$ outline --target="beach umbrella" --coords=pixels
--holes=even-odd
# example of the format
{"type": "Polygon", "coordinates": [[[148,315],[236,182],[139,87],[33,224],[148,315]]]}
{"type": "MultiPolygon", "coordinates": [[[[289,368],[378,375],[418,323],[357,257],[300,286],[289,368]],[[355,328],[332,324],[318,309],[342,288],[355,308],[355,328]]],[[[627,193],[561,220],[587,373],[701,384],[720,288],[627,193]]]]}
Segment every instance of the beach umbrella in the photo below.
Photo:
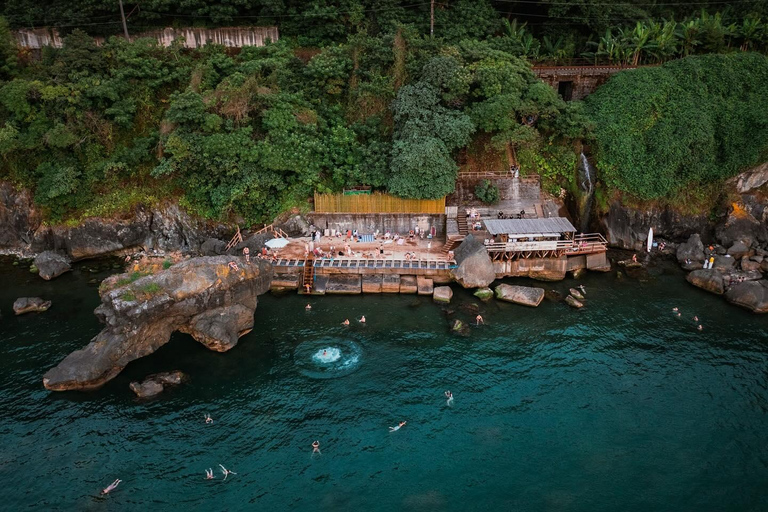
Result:
{"type": "Polygon", "coordinates": [[[265,244],[266,246],[272,249],[277,249],[282,248],[289,244],[289,240],[288,240],[284,238],[277,238],[269,240],[265,244]]]}

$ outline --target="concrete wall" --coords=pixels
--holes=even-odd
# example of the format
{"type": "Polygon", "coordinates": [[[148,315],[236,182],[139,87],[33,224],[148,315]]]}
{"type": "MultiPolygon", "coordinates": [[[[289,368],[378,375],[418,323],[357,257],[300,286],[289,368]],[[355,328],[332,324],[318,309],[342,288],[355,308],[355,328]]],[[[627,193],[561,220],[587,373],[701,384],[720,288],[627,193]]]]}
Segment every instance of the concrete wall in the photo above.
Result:
{"type": "Polygon", "coordinates": [[[406,234],[417,226],[422,231],[428,232],[434,226],[436,230],[436,236],[441,237],[445,236],[446,215],[405,214],[366,214],[344,213],[320,213],[312,212],[306,217],[314,226],[320,229],[355,230],[362,234],[372,234],[377,230],[382,234],[388,230],[393,233],[406,234]]]}
{"type": "MultiPolygon", "coordinates": [[[[173,41],[180,38],[184,38],[184,48],[197,48],[205,45],[209,41],[229,47],[264,46],[267,40],[275,41],[279,39],[278,27],[225,27],[212,29],[202,28],[168,28],[134,34],[131,34],[131,41],[140,38],[149,38],[156,39],[161,46],[170,46],[173,41]]],[[[56,29],[46,28],[38,29],[25,29],[13,31],[19,46],[32,49],[39,49],[45,46],[51,46],[59,48],[63,46],[63,39],[56,29]]],[[[95,36],[94,40],[98,46],[104,43],[105,38],[95,36]]],[[[123,33],[116,33],[118,37],[123,33]]]]}
{"type": "Polygon", "coordinates": [[[452,205],[487,206],[475,197],[475,188],[482,180],[487,179],[492,182],[499,188],[500,201],[492,207],[502,209],[521,209],[532,204],[540,202],[540,180],[536,177],[527,178],[501,177],[494,178],[475,176],[469,177],[460,175],[456,183],[455,192],[446,200],[452,205]]]}
{"type": "Polygon", "coordinates": [[[537,258],[521,259],[513,261],[494,261],[493,264],[497,278],[510,277],[528,277],[539,280],[546,281],[558,281],[564,279],[568,265],[567,258],[564,256],[560,258],[537,258]]]}
{"type": "Polygon", "coordinates": [[[533,68],[533,72],[543,81],[558,91],[560,81],[561,82],[569,81],[573,83],[572,88],[572,100],[580,100],[595,91],[595,89],[604,83],[614,74],[624,70],[636,68],[631,66],[543,66],[533,68]]]}

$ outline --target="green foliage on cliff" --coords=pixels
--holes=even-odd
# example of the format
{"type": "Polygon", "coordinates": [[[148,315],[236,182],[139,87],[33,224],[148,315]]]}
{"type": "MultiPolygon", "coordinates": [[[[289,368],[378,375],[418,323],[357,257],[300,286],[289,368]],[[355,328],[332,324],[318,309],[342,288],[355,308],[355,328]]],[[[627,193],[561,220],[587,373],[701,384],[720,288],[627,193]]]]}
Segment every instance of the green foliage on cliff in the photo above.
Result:
{"type": "Polygon", "coordinates": [[[727,178],[752,165],[768,159],[768,59],[760,54],[744,53],[731,55],[714,55],[678,60],[659,67],[640,69],[618,74],[586,100],[586,104],[594,125],[597,154],[597,166],[602,180],[608,185],[644,199],[674,196],[689,187],[695,187],[727,178]]]}

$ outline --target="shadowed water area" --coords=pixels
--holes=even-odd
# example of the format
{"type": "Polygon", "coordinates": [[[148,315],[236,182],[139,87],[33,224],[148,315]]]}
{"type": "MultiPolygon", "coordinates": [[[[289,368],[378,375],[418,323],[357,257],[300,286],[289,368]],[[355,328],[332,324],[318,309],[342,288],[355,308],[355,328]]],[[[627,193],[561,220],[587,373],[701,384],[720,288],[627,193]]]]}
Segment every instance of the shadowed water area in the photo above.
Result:
{"type": "MultiPolygon", "coordinates": [[[[158,352],[134,363],[100,391],[55,393],[43,390],[41,375],[101,330],[91,311],[98,305],[97,285],[87,281],[109,275],[82,266],[50,283],[6,262],[0,263],[4,284],[0,292],[0,409],[0,484],[4,510],[371,510],[723,511],[766,510],[768,477],[768,317],[754,316],[690,286],[679,271],[659,265],[643,280],[592,273],[581,281],[587,289],[586,308],[578,311],[546,300],[537,310],[498,302],[483,304],[456,287],[452,316],[469,320],[475,314],[460,304],[478,303],[487,325],[473,328],[468,339],[451,335],[446,310],[419,296],[368,296],[311,298],[312,311],[304,311],[307,300],[296,295],[260,297],[255,328],[228,354],[213,353],[180,333],[158,352]],[[135,399],[127,384],[151,373],[179,369],[190,375],[188,382],[146,402],[135,399]],[[37,295],[54,301],[49,312],[13,317],[10,307],[16,297],[37,295]],[[106,498],[97,494],[117,477],[124,482],[106,498]],[[218,463],[238,473],[222,481],[218,463]],[[452,390],[454,407],[447,407],[443,391],[452,390]],[[206,481],[204,469],[216,468],[216,480],[206,481]],[[692,316],[699,315],[705,331],[696,331],[692,316]],[[322,453],[313,457],[311,443],[318,439],[322,453]],[[388,429],[404,419],[408,424],[393,434],[388,429]],[[206,412],[214,418],[212,426],[203,423],[206,412]],[[683,318],[674,317],[672,307],[679,306],[683,318]],[[355,321],[365,313],[365,326],[355,321]]],[[[565,292],[575,281],[542,285],[565,292]]]]}

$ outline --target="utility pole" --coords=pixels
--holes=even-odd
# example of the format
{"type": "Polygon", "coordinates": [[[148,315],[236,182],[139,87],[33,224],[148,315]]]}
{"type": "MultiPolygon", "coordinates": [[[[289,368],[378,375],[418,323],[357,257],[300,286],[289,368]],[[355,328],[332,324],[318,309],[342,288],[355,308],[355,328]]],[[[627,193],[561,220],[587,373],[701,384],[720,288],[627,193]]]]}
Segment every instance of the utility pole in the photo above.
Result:
{"type": "Polygon", "coordinates": [[[430,37],[433,38],[434,36],[434,6],[435,0],[431,0],[430,15],[431,20],[430,23],[430,37]]]}
{"type": "Polygon", "coordinates": [[[124,34],[127,41],[130,41],[130,39],[127,27],[125,15],[122,0],[118,0],[119,2],[120,10],[122,19],[122,23],[124,31],[124,34]]]}

